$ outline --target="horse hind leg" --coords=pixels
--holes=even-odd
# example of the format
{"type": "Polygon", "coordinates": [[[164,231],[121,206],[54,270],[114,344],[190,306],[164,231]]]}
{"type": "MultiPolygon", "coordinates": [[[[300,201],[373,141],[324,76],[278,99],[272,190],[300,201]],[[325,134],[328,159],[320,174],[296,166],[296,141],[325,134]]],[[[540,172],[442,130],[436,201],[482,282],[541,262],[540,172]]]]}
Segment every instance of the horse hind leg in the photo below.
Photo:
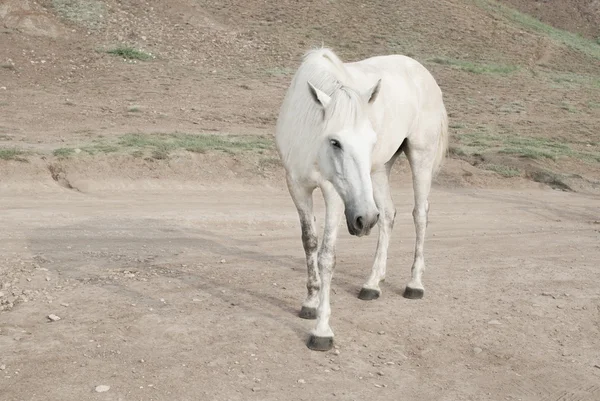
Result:
{"type": "Polygon", "coordinates": [[[306,188],[288,177],[287,182],[288,188],[291,196],[297,209],[301,226],[303,247],[305,252],[307,267],[307,296],[299,313],[299,317],[306,319],[316,319],[316,313],[319,302],[319,292],[321,285],[318,269],[317,255],[318,247],[318,239],[313,208],[313,194],[314,188],[306,188]]]}
{"type": "MultiPolygon", "coordinates": [[[[437,150],[437,146],[424,146],[419,143],[414,145],[409,141],[405,151],[411,168],[415,203],[414,208],[412,213],[416,232],[416,239],[413,264],[411,270],[411,278],[406,287],[403,296],[409,299],[421,299],[424,295],[424,287],[422,283],[422,276],[425,268],[424,253],[424,246],[426,230],[428,220],[429,204],[428,199],[431,187],[434,167],[437,150]]],[[[431,141],[435,145],[436,141],[435,138],[431,141]]]]}

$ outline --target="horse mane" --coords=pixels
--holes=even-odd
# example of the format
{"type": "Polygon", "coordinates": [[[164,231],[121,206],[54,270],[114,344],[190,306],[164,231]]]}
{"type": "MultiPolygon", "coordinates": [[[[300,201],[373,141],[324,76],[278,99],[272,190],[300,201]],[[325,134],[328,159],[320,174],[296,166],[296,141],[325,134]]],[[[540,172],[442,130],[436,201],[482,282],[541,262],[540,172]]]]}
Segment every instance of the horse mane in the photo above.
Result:
{"type": "Polygon", "coordinates": [[[333,131],[337,131],[350,124],[354,124],[363,114],[362,100],[359,93],[353,87],[352,78],[341,59],[331,50],[327,48],[319,48],[308,51],[304,56],[301,64],[297,70],[282,106],[286,113],[283,117],[278,119],[278,131],[284,131],[287,135],[277,138],[280,142],[278,147],[286,164],[291,163],[293,158],[302,164],[307,159],[313,159],[325,127],[324,122],[333,131]],[[316,87],[331,97],[331,104],[325,111],[313,100],[309,92],[308,81],[316,87]]]}
{"type": "Polygon", "coordinates": [[[319,48],[308,51],[304,56],[300,69],[312,70],[313,76],[307,79],[313,84],[333,98],[325,120],[335,125],[353,123],[359,118],[361,110],[360,103],[362,101],[359,94],[352,88],[352,81],[341,59],[330,48],[319,48]],[[329,119],[330,116],[336,116],[332,119],[329,119]]]}

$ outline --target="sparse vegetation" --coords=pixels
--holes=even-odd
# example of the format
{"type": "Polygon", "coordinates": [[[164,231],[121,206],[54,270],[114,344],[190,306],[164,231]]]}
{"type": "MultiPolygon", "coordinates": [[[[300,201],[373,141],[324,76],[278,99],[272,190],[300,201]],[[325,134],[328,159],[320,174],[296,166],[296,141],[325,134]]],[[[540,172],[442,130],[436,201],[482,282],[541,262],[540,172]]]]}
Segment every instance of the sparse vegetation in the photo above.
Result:
{"type": "Polygon", "coordinates": [[[493,0],[474,0],[482,8],[500,15],[513,22],[529,30],[546,35],[556,42],[560,43],[571,48],[579,51],[595,59],[600,60],[600,46],[592,40],[590,40],[579,35],[550,26],[531,16],[493,0]]]}
{"type": "Polygon", "coordinates": [[[232,136],[212,134],[198,134],[200,135],[176,133],[177,134],[153,134],[149,135],[137,134],[129,134],[122,137],[118,142],[121,147],[130,148],[141,150],[148,149],[162,155],[178,149],[186,150],[191,152],[202,153],[209,151],[221,151],[229,153],[234,153],[237,151],[250,151],[255,150],[268,149],[272,147],[271,141],[265,138],[250,136],[246,137],[242,136],[232,136]]]}
{"type": "Polygon", "coordinates": [[[535,171],[530,174],[530,178],[534,181],[548,185],[555,189],[559,189],[569,191],[573,190],[563,181],[561,176],[555,173],[549,171],[541,170],[539,171],[535,171]]]}
{"type": "Polygon", "coordinates": [[[594,149],[579,151],[572,148],[570,144],[553,139],[521,136],[512,134],[501,134],[489,132],[484,128],[480,127],[478,131],[464,134],[456,136],[461,146],[461,151],[466,155],[479,155],[492,152],[524,158],[537,159],[549,159],[555,161],[562,157],[569,157],[588,162],[595,162],[600,161],[600,153],[594,149]]]}
{"type": "Polygon", "coordinates": [[[14,160],[24,162],[28,160],[23,156],[26,154],[24,151],[14,148],[0,148],[0,160],[14,160]]]}
{"type": "MultiPolygon", "coordinates": [[[[124,152],[128,153],[134,157],[141,158],[147,155],[154,159],[161,160],[168,159],[171,153],[178,150],[200,153],[211,151],[220,151],[233,154],[239,151],[254,151],[260,154],[264,151],[272,148],[272,141],[267,138],[255,136],[235,136],[212,134],[185,134],[181,133],[163,134],[126,134],[114,142],[103,138],[95,140],[89,145],[80,148],[83,153],[90,155],[124,152]]],[[[80,151],[69,147],[64,147],[53,150],[53,156],[64,158],[72,156],[80,151]]]]}
{"type": "Polygon", "coordinates": [[[81,150],[90,155],[94,155],[102,153],[114,153],[119,151],[119,147],[118,147],[113,144],[102,142],[104,141],[96,140],[93,144],[86,146],[82,147],[81,150]]]}
{"type": "Polygon", "coordinates": [[[577,111],[576,107],[567,102],[562,102],[560,108],[567,111],[571,113],[576,113],[577,111]]]}
{"type": "Polygon", "coordinates": [[[493,164],[485,164],[481,167],[486,170],[493,171],[504,177],[510,178],[511,177],[519,176],[521,174],[519,169],[517,168],[512,167],[503,165],[493,164]]]}
{"type": "Polygon", "coordinates": [[[140,112],[142,111],[142,107],[138,105],[133,105],[129,107],[128,107],[127,111],[133,113],[140,112]]]}
{"type": "Polygon", "coordinates": [[[89,29],[100,29],[104,24],[104,18],[107,14],[106,6],[102,1],[96,0],[52,0],[52,5],[60,16],[66,19],[81,25],[89,29]]]}
{"type": "Polygon", "coordinates": [[[70,156],[75,154],[75,149],[73,148],[58,148],[53,151],[53,155],[57,157],[64,158],[66,158],[70,156]]]}
{"type": "Polygon", "coordinates": [[[107,53],[110,54],[121,57],[128,60],[137,60],[144,61],[149,60],[155,58],[152,54],[132,47],[124,46],[120,46],[115,48],[107,50],[107,53]]]}
{"type": "Polygon", "coordinates": [[[441,57],[436,57],[430,60],[430,61],[437,64],[450,66],[450,67],[477,74],[500,74],[505,75],[510,74],[518,70],[518,67],[510,65],[490,64],[480,64],[472,62],[441,57]]]}

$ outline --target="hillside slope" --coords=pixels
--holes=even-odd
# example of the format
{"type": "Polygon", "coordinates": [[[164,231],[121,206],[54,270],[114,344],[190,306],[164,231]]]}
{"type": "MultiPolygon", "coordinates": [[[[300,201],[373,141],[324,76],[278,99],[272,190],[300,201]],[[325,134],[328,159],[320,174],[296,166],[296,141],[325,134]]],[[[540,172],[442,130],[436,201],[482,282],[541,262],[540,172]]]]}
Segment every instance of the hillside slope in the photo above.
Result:
{"type": "MultiPolygon", "coordinates": [[[[323,44],[333,48],[347,61],[379,54],[401,53],[413,56],[432,70],[444,92],[451,120],[453,157],[460,160],[449,167],[447,175],[463,174],[459,180],[470,180],[473,173],[464,162],[481,167],[502,177],[521,176],[584,190],[595,190],[600,180],[600,140],[597,128],[600,122],[600,45],[575,34],[553,28],[490,0],[450,0],[433,3],[409,0],[390,6],[387,1],[301,2],[286,0],[276,2],[250,1],[134,0],[3,0],[0,10],[3,26],[0,53],[1,110],[0,147],[45,154],[64,148],[71,149],[128,133],[211,132],[271,135],[281,99],[302,54],[309,48],[323,44]]],[[[547,7],[544,16],[552,23],[551,8],[547,7]]]]}

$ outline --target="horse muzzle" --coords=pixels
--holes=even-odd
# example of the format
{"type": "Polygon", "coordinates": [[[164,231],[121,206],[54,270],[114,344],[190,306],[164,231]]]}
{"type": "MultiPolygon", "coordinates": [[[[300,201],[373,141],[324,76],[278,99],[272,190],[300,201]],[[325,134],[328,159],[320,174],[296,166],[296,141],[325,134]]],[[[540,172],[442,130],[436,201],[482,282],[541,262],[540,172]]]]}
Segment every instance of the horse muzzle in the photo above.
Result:
{"type": "Polygon", "coordinates": [[[350,213],[346,212],[346,219],[348,230],[350,234],[355,236],[360,237],[370,234],[371,229],[377,224],[379,217],[379,213],[380,212],[376,211],[371,213],[350,213]]]}

